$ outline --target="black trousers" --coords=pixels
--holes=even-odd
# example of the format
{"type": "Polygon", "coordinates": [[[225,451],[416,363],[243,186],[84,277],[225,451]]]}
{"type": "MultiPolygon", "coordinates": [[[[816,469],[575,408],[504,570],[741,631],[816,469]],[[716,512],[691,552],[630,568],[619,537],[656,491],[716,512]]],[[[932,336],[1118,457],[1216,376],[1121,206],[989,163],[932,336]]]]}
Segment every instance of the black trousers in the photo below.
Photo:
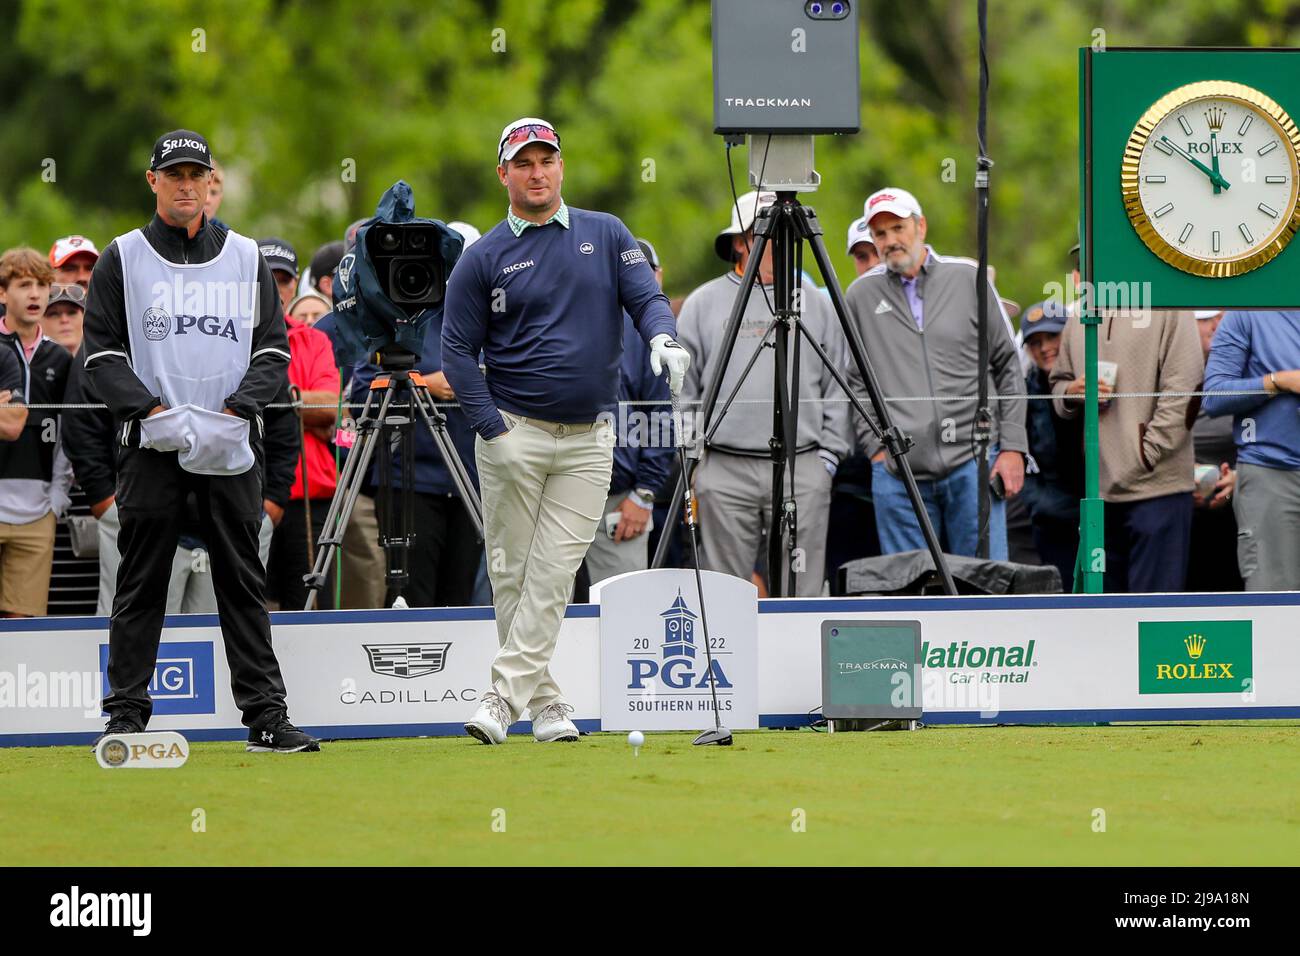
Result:
{"type": "MultiPolygon", "coordinates": [[[[312,570],[318,545],[323,532],[325,520],[331,501],[326,498],[311,500],[312,536],[312,549],[310,562],[308,558],[306,532],[306,509],[301,499],[291,501],[285,506],[283,518],[273,533],[268,557],[266,594],[273,600],[278,601],[281,610],[303,610],[308,593],[303,577],[312,570]]],[[[334,609],[334,566],[332,562],[326,581],[326,586],[319,592],[316,607],[322,610],[334,609]]]]}
{"type": "Polygon", "coordinates": [[[1107,593],[1137,593],[1182,592],[1185,587],[1190,546],[1193,506],[1192,493],[1188,491],[1134,502],[1105,504],[1105,536],[1106,558],[1105,589],[1107,593]]]}
{"type": "Polygon", "coordinates": [[[257,460],[253,468],[239,476],[208,477],[190,474],[179,467],[176,453],[130,448],[120,449],[116,499],[121,523],[119,542],[121,560],[111,618],[107,674],[109,691],[103,706],[110,716],[146,724],[153,710],[148,688],[156,665],[171,568],[189,491],[197,496],[201,536],[207,547],[234,699],[249,727],[271,713],[285,710],[285,689],[272,644],[269,619],[264,602],[264,573],[257,550],[262,508],[262,458],[260,445],[254,445],[257,460]]]}
{"type": "Polygon", "coordinates": [[[1186,590],[1190,592],[1239,592],[1244,590],[1244,582],[1240,573],[1236,556],[1238,527],[1231,502],[1216,509],[1194,508],[1191,529],[1190,553],[1186,590]]]}
{"type": "MultiPolygon", "coordinates": [[[[402,594],[410,607],[467,606],[471,604],[481,548],[472,523],[459,496],[412,492],[412,530],[414,539],[408,556],[410,581],[402,594]]],[[[381,532],[389,527],[387,510],[383,505],[383,495],[377,495],[376,500],[381,532]]],[[[401,489],[392,488],[392,506],[400,507],[401,489]]],[[[391,605],[396,596],[388,589],[386,604],[391,605]]]]}
{"type": "Polygon", "coordinates": [[[1078,519],[1063,519],[1041,514],[1032,519],[1031,527],[1035,546],[1043,563],[1057,566],[1061,576],[1063,592],[1068,594],[1073,592],[1074,572],[1079,544],[1078,519]]]}

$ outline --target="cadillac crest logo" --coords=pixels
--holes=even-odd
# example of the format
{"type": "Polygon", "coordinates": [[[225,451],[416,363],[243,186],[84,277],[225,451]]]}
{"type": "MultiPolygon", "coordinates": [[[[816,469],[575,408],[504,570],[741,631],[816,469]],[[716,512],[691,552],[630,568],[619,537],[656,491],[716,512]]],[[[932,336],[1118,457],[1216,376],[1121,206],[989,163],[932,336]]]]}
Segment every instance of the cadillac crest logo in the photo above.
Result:
{"type": "Polygon", "coordinates": [[[371,671],[379,675],[407,679],[422,677],[441,672],[444,668],[448,651],[451,642],[435,643],[363,645],[368,655],[371,671]]]}

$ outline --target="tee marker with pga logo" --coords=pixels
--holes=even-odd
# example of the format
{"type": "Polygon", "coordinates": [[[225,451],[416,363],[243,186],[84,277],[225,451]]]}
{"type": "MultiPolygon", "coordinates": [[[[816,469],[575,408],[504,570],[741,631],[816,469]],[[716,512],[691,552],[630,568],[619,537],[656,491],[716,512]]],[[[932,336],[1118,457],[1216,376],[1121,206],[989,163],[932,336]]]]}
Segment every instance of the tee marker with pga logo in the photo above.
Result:
{"type": "Polygon", "coordinates": [[[106,734],[95,745],[95,756],[99,766],[105,769],[167,769],[180,767],[187,761],[189,754],[188,741],[179,733],[167,731],[126,734],[106,734]]]}

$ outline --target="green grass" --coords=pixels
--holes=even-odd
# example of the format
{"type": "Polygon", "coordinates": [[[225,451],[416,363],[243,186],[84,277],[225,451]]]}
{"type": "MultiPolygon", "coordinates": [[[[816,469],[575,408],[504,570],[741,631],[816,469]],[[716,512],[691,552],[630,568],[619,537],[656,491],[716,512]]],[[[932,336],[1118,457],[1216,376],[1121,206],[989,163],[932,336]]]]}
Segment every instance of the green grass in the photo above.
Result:
{"type": "Polygon", "coordinates": [[[568,864],[1291,865],[1300,857],[1300,742],[1294,726],[1212,725],[1075,728],[929,728],[916,733],[836,734],[767,731],[740,733],[733,748],[691,748],[689,734],[653,734],[635,758],[623,735],[596,735],[570,745],[536,745],[526,736],[489,749],[466,738],[337,742],[315,755],[247,755],[239,743],[195,744],[188,765],[175,771],[101,771],[86,747],[0,749],[0,862],[11,865],[564,865],[568,864]],[[206,814],[206,832],[192,832],[195,808],[206,814]],[[1094,832],[1094,808],[1105,810],[1106,832],[1094,832]],[[792,830],[796,808],[806,813],[806,832],[792,830]],[[504,833],[492,829],[497,808],[504,810],[504,833]]]}

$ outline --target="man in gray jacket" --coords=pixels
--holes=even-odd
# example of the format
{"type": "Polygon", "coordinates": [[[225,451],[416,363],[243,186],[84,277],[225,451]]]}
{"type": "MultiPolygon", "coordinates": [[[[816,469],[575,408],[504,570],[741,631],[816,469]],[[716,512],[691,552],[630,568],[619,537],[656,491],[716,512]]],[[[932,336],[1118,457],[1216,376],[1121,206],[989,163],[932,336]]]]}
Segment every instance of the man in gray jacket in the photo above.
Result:
{"type": "MultiPolygon", "coordinates": [[[[978,532],[978,468],[972,441],[978,383],[976,264],[974,260],[940,255],[925,243],[926,221],[915,197],[903,189],[885,188],[868,197],[864,213],[883,262],[854,281],[844,295],[851,319],[861,334],[885,399],[941,395],[937,400],[890,402],[893,423],[916,442],[907,456],[932,522],[946,553],[976,556],[978,532]]],[[[994,419],[990,480],[1010,498],[1023,486],[1026,402],[1018,355],[998,294],[990,281],[987,299],[987,332],[989,343],[990,404],[994,419]]],[[[894,463],[866,424],[855,416],[858,438],[873,461],[872,486],[877,525],[883,554],[925,549],[925,541],[894,463]]],[[[990,518],[989,553],[992,559],[1007,559],[1005,503],[994,496],[990,518]]],[[[849,366],[850,386],[865,398],[865,389],[855,367],[849,366]]]]}
{"type": "MultiPolygon", "coordinates": [[[[773,320],[772,245],[765,250],[721,388],[715,418],[760,342],[767,342],[709,445],[695,474],[694,489],[698,497],[704,562],[709,568],[750,580],[770,525],[773,469],[768,445],[773,425],[774,357],[769,330],[773,320]]],[[[839,461],[849,452],[848,399],[807,342],[800,345],[798,426],[793,489],[797,512],[796,595],[816,596],[822,593],[831,481],[839,461]]],[[[749,192],[733,207],[731,225],[715,238],[715,252],[733,268],[690,293],[678,319],[679,340],[694,358],[687,372],[682,396],[685,403],[699,403],[709,380],[726,357],[722,337],[753,247],[753,226],[758,211],[776,200],[775,194],[749,192]]],[[[807,281],[802,282],[802,322],[841,370],[848,350],[828,298],[807,281]]]]}

